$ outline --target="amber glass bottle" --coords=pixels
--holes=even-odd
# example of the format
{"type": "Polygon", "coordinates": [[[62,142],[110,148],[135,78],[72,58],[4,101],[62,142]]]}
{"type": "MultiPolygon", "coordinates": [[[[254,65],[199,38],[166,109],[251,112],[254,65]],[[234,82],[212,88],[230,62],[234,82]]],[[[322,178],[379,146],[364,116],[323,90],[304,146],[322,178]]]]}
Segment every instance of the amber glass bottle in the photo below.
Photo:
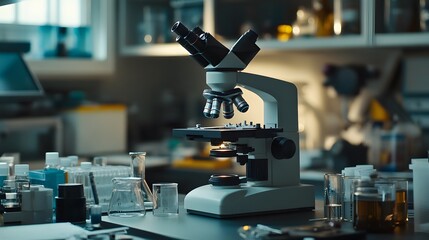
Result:
{"type": "Polygon", "coordinates": [[[328,0],[313,0],[313,8],[316,21],[316,37],[319,37],[332,36],[334,32],[333,29],[333,25],[334,19],[333,12],[332,1],[328,0]]]}

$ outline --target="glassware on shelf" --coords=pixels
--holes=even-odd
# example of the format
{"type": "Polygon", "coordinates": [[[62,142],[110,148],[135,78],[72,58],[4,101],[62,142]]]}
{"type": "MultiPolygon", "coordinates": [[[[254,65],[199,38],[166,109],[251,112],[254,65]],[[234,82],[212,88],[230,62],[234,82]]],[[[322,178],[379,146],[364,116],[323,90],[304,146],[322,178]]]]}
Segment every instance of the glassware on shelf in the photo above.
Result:
{"type": "Polygon", "coordinates": [[[384,22],[385,26],[385,32],[389,33],[408,32],[416,32],[420,31],[419,1],[420,0],[385,0],[385,4],[384,8],[385,14],[384,16],[385,18],[384,22]]]}
{"type": "Polygon", "coordinates": [[[328,0],[313,0],[313,8],[315,19],[316,28],[316,32],[315,33],[316,37],[321,37],[332,36],[334,32],[333,9],[328,0]]]}
{"type": "Polygon", "coordinates": [[[294,37],[307,36],[314,36],[316,32],[316,24],[315,17],[311,9],[306,8],[304,7],[300,7],[297,11],[296,16],[296,20],[293,24],[292,28],[293,34],[294,37]]]}
{"type": "Polygon", "coordinates": [[[335,35],[358,34],[360,33],[361,24],[360,7],[360,0],[334,0],[334,31],[335,35]]]}
{"type": "Polygon", "coordinates": [[[144,202],[140,186],[141,184],[141,178],[131,177],[127,177],[123,178],[114,178],[112,181],[114,185],[111,197],[108,212],[109,217],[121,217],[128,218],[133,217],[144,216],[146,213],[144,202]]]}
{"type": "Polygon", "coordinates": [[[429,32],[429,0],[420,0],[420,25],[421,31],[424,31],[429,32]]]}

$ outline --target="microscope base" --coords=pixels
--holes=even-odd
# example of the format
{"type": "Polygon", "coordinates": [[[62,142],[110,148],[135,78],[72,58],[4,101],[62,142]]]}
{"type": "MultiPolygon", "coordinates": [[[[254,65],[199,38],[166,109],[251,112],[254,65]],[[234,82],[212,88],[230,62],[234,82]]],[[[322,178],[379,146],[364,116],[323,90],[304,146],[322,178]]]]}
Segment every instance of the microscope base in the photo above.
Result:
{"type": "Polygon", "coordinates": [[[227,218],[244,216],[249,215],[257,215],[271,213],[276,213],[288,211],[294,211],[307,209],[308,210],[314,209],[315,201],[314,186],[301,184],[297,186],[277,187],[251,187],[245,186],[225,187],[221,187],[209,185],[204,185],[193,190],[186,195],[184,202],[184,207],[188,213],[196,214],[219,218],[227,218]]]}

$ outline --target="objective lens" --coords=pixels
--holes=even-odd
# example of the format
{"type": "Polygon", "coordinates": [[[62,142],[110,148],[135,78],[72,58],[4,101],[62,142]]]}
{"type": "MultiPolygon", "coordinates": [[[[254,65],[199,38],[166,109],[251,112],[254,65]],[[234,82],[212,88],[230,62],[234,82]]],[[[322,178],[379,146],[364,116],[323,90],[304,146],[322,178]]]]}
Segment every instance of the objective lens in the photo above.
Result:
{"type": "Polygon", "coordinates": [[[217,118],[219,117],[220,109],[222,102],[222,100],[218,98],[213,98],[212,103],[212,107],[210,113],[210,117],[213,118],[217,118]]]}
{"type": "Polygon", "coordinates": [[[207,100],[203,111],[203,115],[207,118],[208,118],[212,117],[210,116],[210,112],[212,107],[212,100],[208,99],[207,100]]]}
{"type": "Polygon", "coordinates": [[[229,119],[231,119],[234,115],[233,103],[230,101],[228,101],[223,103],[223,114],[224,118],[229,119]]]}
{"type": "Polygon", "coordinates": [[[233,101],[235,105],[239,111],[244,113],[245,112],[249,109],[249,105],[248,104],[241,95],[236,96],[233,100],[233,101]]]}

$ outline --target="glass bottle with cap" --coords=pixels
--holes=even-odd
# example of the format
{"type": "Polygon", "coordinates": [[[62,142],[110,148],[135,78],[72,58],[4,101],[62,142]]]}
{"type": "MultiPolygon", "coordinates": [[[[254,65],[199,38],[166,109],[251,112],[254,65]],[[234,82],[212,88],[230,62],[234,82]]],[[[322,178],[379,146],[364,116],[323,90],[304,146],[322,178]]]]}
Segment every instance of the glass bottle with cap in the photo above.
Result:
{"type": "Polygon", "coordinates": [[[27,164],[16,164],[14,168],[15,176],[15,182],[18,193],[22,191],[23,190],[29,190],[30,188],[30,182],[28,174],[29,172],[29,165],[27,164]]]}
{"type": "Polygon", "coordinates": [[[68,157],[61,157],[60,160],[60,170],[64,171],[64,182],[67,183],[69,181],[68,176],[68,170],[67,170],[70,166],[71,168],[71,159],[68,157]]]}
{"type": "Polygon", "coordinates": [[[46,152],[45,155],[45,166],[44,170],[46,182],[45,187],[52,188],[54,197],[58,195],[58,186],[59,184],[63,184],[65,181],[64,171],[63,171],[59,169],[60,165],[60,161],[59,154],[58,152],[46,152]]]}

